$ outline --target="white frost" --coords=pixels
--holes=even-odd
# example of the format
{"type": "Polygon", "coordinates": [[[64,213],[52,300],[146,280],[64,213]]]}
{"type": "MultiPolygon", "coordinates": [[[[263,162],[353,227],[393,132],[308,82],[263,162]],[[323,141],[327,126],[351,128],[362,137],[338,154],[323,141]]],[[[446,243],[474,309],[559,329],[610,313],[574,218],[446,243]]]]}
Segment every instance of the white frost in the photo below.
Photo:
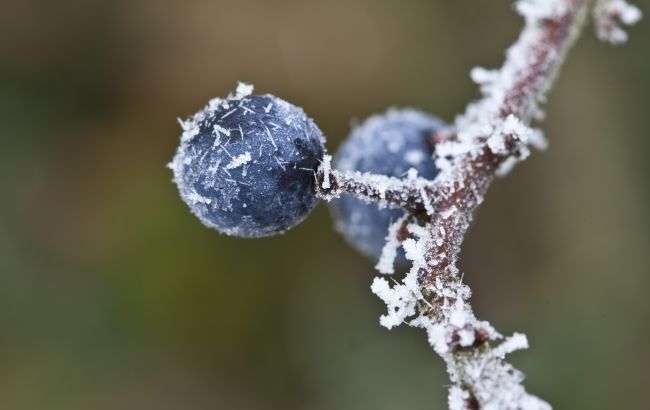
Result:
{"type": "Polygon", "coordinates": [[[594,9],[593,14],[597,36],[601,41],[605,41],[615,45],[625,43],[628,38],[626,31],[620,26],[624,25],[629,26],[636,24],[641,19],[642,15],[640,9],[624,0],[599,0],[594,9]]]}
{"type": "Polygon", "coordinates": [[[250,162],[252,159],[251,153],[247,151],[247,152],[244,153],[240,155],[233,157],[231,161],[226,165],[226,169],[229,170],[237,168],[250,162]]]}
{"type": "Polygon", "coordinates": [[[506,355],[518,350],[524,350],[529,348],[528,341],[526,335],[519,333],[515,333],[509,337],[492,351],[493,355],[500,358],[504,358],[506,355]]]}
{"type": "Polygon", "coordinates": [[[179,118],[178,121],[183,131],[181,138],[181,143],[189,141],[194,137],[199,134],[200,129],[197,123],[191,120],[185,121],[179,118]]]}
{"type": "Polygon", "coordinates": [[[448,398],[448,404],[449,410],[467,410],[467,401],[470,397],[470,393],[456,386],[452,386],[449,391],[448,398]]]}
{"type": "Polygon", "coordinates": [[[529,22],[537,22],[546,19],[555,17],[566,12],[567,2],[560,0],[520,0],[516,2],[516,10],[529,22]]]}
{"type": "Polygon", "coordinates": [[[231,135],[231,131],[223,127],[218,124],[214,124],[213,128],[214,132],[217,136],[217,140],[218,140],[220,135],[222,134],[228,137],[231,135]]]}
{"type": "Polygon", "coordinates": [[[331,155],[324,155],[319,171],[323,173],[322,189],[328,189],[331,187],[331,183],[330,179],[332,170],[331,165],[332,159],[331,155]]]}
{"type": "Polygon", "coordinates": [[[397,237],[399,230],[408,216],[405,215],[390,225],[386,238],[386,243],[383,248],[379,259],[375,267],[379,273],[388,275],[394,273],[394,263],[400,243],[397,237]]]}
{"type": "Polygon", "coordinates": [[[248,96],[252,94],[254,89],[254,88],[253,84],[243,83],[245,82],[238,82],[234,95],[232,93],[229,97],[229,99],[239,100],[248,96]]]}
{"type": "MultiPolygon", "coordinates": [[[[397,283],[391,288],[385,278],[375,278],[371,287],[372,292],[385,302],[387,306],[387,314],[380,316],[380,324],[389,329],[398,325],[410,318],[415,318],[417,302],[422,299],[417,277],[417,272],[426,265],[424,253],[431,238],[430,232],[426,229],[415,224],[409,224],[407,228],[412,237],[403,241],[402,245],[405,251],[406,258],[412,261],[412,267],[401,283],[397,283]]],[[[395,228],[397,224],[395,224],[390,228],[395,228]]]]}

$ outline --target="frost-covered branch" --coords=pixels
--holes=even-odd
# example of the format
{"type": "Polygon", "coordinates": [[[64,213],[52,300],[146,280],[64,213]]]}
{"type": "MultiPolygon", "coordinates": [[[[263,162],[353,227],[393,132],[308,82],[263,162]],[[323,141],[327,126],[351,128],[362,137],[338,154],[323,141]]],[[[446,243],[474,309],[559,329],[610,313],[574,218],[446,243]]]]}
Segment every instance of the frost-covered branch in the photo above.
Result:
{"type": "MultiPolygon", "coordinates": [[[[523,375],[503,360],[507,353],[528,347],[527,338],[519,333],[505,339],[489,324],[476,318],[469,303],[470,289],[463,284],[459,261],[460,247],[474,214],[495,176],[504,174],[517,162],[529,156],[529,146],[544,147],[545,141],[540,132],[529,127],[530,122],[543,117],[540,107],[566,56],[582,28],[592,2],[588,0],[521,0],[516,3],[518,12],[525,18],[525,26],[517,41],[508,51],[504,65],[498,70],[473,69],[472,77],[480,86],[483,97],[468,107],[465,113],[456,119],[454,131],[436,145],[437,165],[442,171],[426,191],[430,204],[424,206],[429,218],[426,222],[411,222],[407,227],[408,237],[400,243],[413,266],[403,281],[391,286],[385,278],[376,278],[371,289],[387,304],[388,310],[380,322],[389,329],[402,323],[426,329],[431,346],[445,360],[452,384],[449,393],[449,408],[454,409],[549,409],[547,403],[527,393],[522,385],[523,375]]],[[[635,19],[621,1],[600,2],[597,6],[609,8],[606,15],[628,23],[635,19]],[[612,7],[621,12],[612,14],[612,7]]],[[[394,255],[397,244],[385,247],[394,255]]],[[[386,267],[385,257],[379,268],[386,267]]],[[[396,239],[388,235],[389,244],[396,239]]]]}
{"type": "Polygon", "coordinates": [[[524,335],[516,335],[495,346],[495,342],[503,337],[488,324],[476,318],[468,301],[472,292],[463,283],[459,263],[460,246],[469,227],[475,210],[482,201],[489,185],[501,167],[528,155],[527,144],[540,140],[538,133],[528,127],[531,119],[541,117],[538,103],[542,101],[583,24],[589,2],[581,0],[519,1],[516,8],[526,18],[525,26],[518,40],[508,51],[503,67],[495,71],[474,69],[471,76],[481,87],[483,98],[469,105],[465,113],[456,120],[456,137],[437,145],[438,165],[443,171],[436,181],[431,222],[424,227],[412,227],[413,238],[404,242],[407,257],[414,261],[413,268],[403,283],[389,290],[383,279],[376,279],[372,289],[389,304],[389,314],[382,319],[387,326],[407,320],[410,325],[424,328],[435,351],[445,360],[452,383],[449,394],[449,406],[453,409],[487,408],[510,409],[547,409],[549,405],[527,393],[521,384],[524,376],[503,360],[506,353],[528,346],[524,335]]]}
{"type": "Polygon", "coordinates": [[[418,218],[401,218],[389,229],[386,246],[377,266],[381,274],[392,274],[396,250],[401,246],[412,266],[404,279],[392,285],[383,277],[375,278],[371,288],[387,305],[387,312],[379,322],[389,329],[404,323],[425,329],[433,349],[445,360],[452,384],[449,391],[449,408],[454,409],[550,409],[547,403],[527,393],[522,384],[523,374],[503,360],[508,353],[529,347],[525,335],[518,334],[505,338],[488,323],[477,319],[469,303],[471,291],[462,281],[459,259],[461,244],[476,211],[495,176],[505,175],[515,164],[529,156],[530,147],[545,148],[546,142],[541,132],[530,127],[530,122],[544,118],[540,108],[569,50],[583,27],[589,10],[592,6],[599,36],[615,44],[626,39],[619,23],[632,24],[640,18],[639,10],[621,0],[519,0],[515,6],[525,20],[525,25],[517,41],[507,52],[504,65],[498,70],[474,69],[470,75],[480,87],[483,97],[468,106],[464,114],[456,118],[453,129],[446,129],[432,136],[436,149],[436,166],[442,171],[433,182],[410,175],[405,179],[333,170],[327,157],[316,175],[319,196],[327,200],[345,193],[367,200],[405,209],[418,218]]]}

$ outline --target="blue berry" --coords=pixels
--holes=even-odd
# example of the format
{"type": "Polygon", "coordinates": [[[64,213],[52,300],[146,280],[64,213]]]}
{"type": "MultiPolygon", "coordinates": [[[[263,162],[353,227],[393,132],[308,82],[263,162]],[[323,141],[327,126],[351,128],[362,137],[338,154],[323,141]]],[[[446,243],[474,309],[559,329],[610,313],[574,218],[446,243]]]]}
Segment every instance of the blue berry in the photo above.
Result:
{"type": "Polygon", "coordinates": [[[324,155],[324,136],[314,122],[300,108],[272,95],[251,95],[252,86],[240,84],[236,93],[225,99],[214,99],[190,120],[182,124],[184,130],[179,148],[170,166],[182,198],[197,217],[206,225],[226,234],[244,237],[262,237],[282,232],[300,223],[317,203],[314,174],[324,155]]]}
{"type": "MultiPolygon", "coordinates": [[[[409,109],[390,109],[384,114],[372,116],[352,131],[335,156],[335,165],[339,170],[370,172],[395,177],[403,177],[411,167],[417,170],[419,176],[430,179],[434,179],[438,172],[433,159],[433,149],[432,134],[445,125],[442,121],[426,113],[409,109]]],[[[390,224],[402,216],[404,211],[398,209],[380,208],[377,204],[366,202],[345,194],[329,203],[337,228],[352,246],[374,259],[380,256],[390,224]]],[[[406,263],[403,255],[398,258],[398,263],[406,263]]]]}

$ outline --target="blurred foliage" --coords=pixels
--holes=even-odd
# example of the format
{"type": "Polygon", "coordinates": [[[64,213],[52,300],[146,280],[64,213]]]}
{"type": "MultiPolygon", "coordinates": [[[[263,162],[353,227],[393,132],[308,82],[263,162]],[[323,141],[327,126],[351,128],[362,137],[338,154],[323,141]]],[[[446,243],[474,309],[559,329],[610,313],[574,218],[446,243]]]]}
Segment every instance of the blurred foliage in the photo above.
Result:
{"type": "MultiPolygon", "coordinates": [[[[422,107],[450,121],[477,92],[466,74],[473,65],[497,66],[521,24],[506,1],[468,0],[450,1],[275,1],[251,0],[198,2],[129,0],[46,1],[28,0],[3,4],[0,44],[0,184],[4,192],[0,210],[0,408],[15,409],[233,409],[445,409],[445,371],[419,332],[404,328],[389,333],[376,325],[383,306],[368,290],[372,265],[346,246],[332,228],[326,208],[321,205],[303,225],[281,237],[263,240],[225,238],[203,227],[182,204],[164,166],[172,157],[180,131],[175,118],[196,112],[211,97],[227,94],[238,79],[254,82],[260,91],[274,93],[304,107],[329,137],[328,146],[333,152],[348,131],[350,122],[394,105],[422,107]]],[[[650,25],[645,21],[631,32],[631,44],[618,50],[596,42],[589,31],[575,49],[553,93],[544,126],[552,143],[549,151],[537,155],[492,189],[465,248],[465,262],[478,313],[504,331],[526,331],[533,349],[513,357],[528,375],[528,387],[560,408],[589,409],[646,407],[650,304],[647,299],[649,255],[649,185],[650,25]]]]}

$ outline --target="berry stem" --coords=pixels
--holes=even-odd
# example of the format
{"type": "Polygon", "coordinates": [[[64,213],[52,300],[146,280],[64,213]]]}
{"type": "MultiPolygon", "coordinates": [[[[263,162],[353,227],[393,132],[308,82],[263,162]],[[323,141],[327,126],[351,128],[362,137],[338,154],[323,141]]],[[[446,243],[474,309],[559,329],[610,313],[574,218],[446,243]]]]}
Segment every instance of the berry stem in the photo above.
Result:
{"type": "Polygon", "coordinates": [[[390,207],[404,209],[413,215],[425,216],[427,212],[423,193],[432,191],[433,185],[432,181],[420,178],[407,177],[403,179],[368,173],[343,171],[321,166],[316,173],[317,196],[328,201],[344,194],[349,194],[368,202],[375,202],[390,207]]]}

